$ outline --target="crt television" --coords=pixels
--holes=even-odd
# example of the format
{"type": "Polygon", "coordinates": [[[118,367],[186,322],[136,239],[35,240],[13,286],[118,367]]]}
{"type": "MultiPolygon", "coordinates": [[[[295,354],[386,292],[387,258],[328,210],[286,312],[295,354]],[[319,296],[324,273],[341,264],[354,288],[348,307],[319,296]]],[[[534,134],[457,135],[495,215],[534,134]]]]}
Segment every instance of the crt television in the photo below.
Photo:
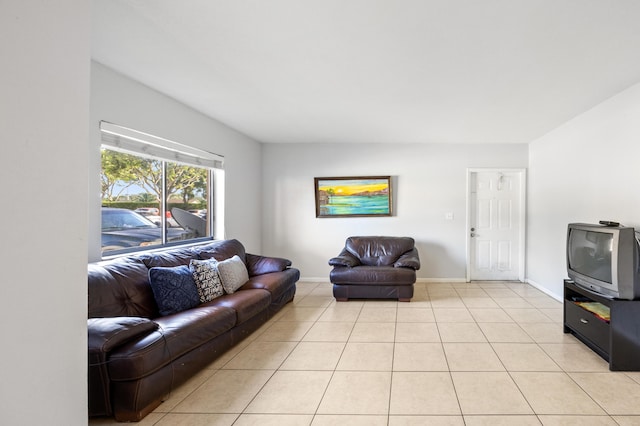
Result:
{"type": "Polygon", "coordinates": [[[577,285],[608,298],[612,298],[632,300],[640,298],[640,271],[638,235],[632,227],[620,226],[616,224],[612,225],[572,223],[568,225],[566,251],[567,268],[569,277],[577,285]]]}

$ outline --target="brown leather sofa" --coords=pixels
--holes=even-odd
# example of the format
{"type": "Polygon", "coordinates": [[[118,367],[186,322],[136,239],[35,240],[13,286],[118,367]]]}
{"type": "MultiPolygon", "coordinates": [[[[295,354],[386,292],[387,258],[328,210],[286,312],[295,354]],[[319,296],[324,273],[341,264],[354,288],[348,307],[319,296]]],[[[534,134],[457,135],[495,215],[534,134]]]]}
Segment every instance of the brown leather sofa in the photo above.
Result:
{"type": "Polygon", "coordinates": [[[138,421],[154,409],[177,387],[264,323],[287,303],[293,300],[300,273],[285,259],[248,254],[238,240],[223,240],[196,246],[128,256],[88,265],[89,416],[113,416],[119,421],[138,421]],[[170,267],[189,264],[192,259],[228,259],[237,254],[248,269],[249,280],[238,290],[184,311],[160,317],[148,277],[150,268],[156,266],[170,267]]]}
{"type": "Polygon", "coordinates": [[[329,265],[334,267],[330,273],[330,280],[333,285],[333,294],[337,301],[345,301],[352,298],[397,299],[401,301],[409,301],[413,296],[416,272],[420,267],[419,255],[413,238],[407,237],[367,236],[354,236],[348,238],[342,251],[338,256],[329,260],[329,265]]]}

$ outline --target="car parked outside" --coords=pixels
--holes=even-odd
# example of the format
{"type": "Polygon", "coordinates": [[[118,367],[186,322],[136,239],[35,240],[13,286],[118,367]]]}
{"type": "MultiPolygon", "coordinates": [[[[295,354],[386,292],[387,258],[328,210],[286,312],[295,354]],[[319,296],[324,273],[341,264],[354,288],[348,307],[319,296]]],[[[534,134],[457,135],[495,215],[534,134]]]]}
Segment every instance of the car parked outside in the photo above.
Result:
{"type": "MultiPolygon", "coordinates": [[[[134,212],[138,213],[144,216],[156,225],[161,226],[162,220],[159,209],[150,207],[141,207],[134,210],[134,212]]],[[[170,211],[167,211],[165,217],[166,215],[166,222],[168,227],[177,227],[181,226],[172,218],[170,211]]]]}
{"type": "MultiPolygon", "coordinates": [[[[102,207],[102,253],[134,247],[141,247],[162,244],[162,228],[144,216],[131,210],[120,208],[112,208],[102,207]]],[[[167,242],[183,240],[194,237],[192,233],[181,228],[167,228],[167,242]]]]}
{"type": "Polygon", "coordinates": [[[141,207],[134,210],[137,213],[141,214],[145,216],[159,216],[160,212],[161,211],[157,208],[149,207],[141,207]]]}

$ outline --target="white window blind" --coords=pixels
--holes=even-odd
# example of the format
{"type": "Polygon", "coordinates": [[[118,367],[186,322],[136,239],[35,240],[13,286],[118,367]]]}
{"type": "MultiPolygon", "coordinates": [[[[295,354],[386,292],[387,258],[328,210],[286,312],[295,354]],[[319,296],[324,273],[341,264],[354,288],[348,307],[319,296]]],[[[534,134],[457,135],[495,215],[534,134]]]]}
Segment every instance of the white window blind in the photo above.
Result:
{"type": "Polygon", "coordinates": [[[100,127],[102,138],[102,144],[114,150],[122,152],[134,154],[146,157],[196,166],[219,169],[224,169],[224,157],[220,155],[188,146],[183,144],[135,130],[104,121],[100,121],[100,127]]]}

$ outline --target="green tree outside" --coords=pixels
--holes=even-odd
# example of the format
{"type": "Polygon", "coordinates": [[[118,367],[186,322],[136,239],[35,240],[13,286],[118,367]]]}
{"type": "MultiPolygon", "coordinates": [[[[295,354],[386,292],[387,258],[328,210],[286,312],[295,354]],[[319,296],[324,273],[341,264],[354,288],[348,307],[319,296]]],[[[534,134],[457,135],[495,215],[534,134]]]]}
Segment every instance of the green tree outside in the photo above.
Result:
{"type": "MultiPolygon", "coordinates": [[[[154,201],[159,203],[162,198],[162,161],[144,158],[103,148],[101,153],[102,159],[101,181],[102,185],[102,199],[108,201],[117,201],[126,188],[136,185],[147,191],[134,197],[141,202],[149,202],[154,201]]],[[[207,186],[207,169],[167,162],[166,181],[166,196],[167,200],[173,196],[179,196],[185,205],[199,196],[204,197],[207,186]]]]}

